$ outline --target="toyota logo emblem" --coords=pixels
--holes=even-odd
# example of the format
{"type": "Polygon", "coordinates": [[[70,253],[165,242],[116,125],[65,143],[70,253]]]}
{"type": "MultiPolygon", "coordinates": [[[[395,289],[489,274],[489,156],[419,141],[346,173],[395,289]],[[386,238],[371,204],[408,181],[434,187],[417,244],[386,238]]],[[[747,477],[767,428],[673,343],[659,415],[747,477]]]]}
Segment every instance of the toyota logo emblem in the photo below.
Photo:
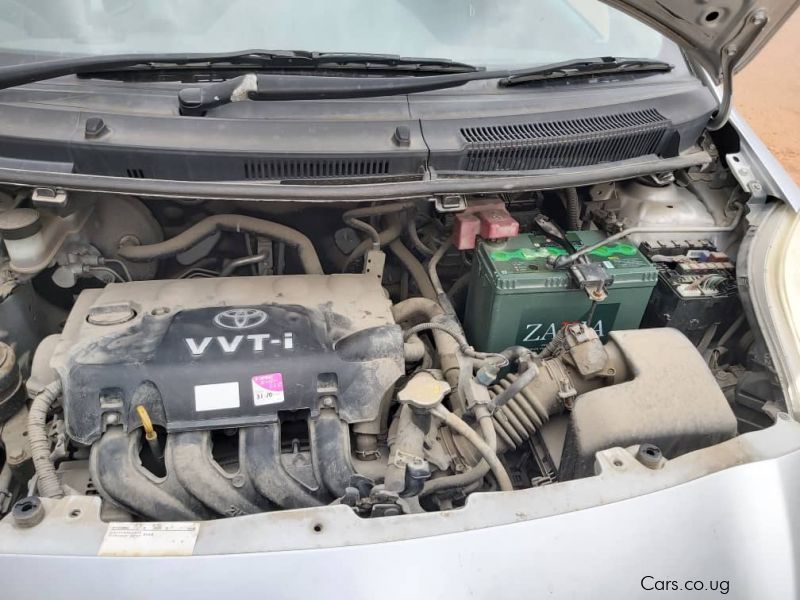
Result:
{"type": "Polygon", "coordinates": [[[215,324],[222,328],[235,330],[250,329],[258,326],[267,321],[267,314],[262,310],[251,308],[237,308],[223,311],[217,314],[213,320],[215,324]]]}

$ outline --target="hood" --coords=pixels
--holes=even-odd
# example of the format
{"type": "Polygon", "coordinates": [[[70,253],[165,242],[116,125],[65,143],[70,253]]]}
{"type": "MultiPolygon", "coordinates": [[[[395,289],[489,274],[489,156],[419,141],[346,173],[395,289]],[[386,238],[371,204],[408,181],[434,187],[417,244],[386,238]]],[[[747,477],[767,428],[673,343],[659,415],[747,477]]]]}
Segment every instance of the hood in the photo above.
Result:
{"type": "Polygon", "coordinates": [[[800,0],[617,0],[601,0],[607,4],[616,8],[649,25],[677,43],[690,57],[703,66],[716,83],[728,83],[732,74],[751,60],[794,11],[800,0]]]}

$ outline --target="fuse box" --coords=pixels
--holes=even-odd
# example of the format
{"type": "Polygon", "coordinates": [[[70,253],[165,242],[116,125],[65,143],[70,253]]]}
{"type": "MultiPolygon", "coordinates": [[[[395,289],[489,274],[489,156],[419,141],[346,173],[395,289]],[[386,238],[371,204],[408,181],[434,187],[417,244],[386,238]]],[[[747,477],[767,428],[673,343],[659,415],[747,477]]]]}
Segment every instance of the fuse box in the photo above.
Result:
{"type": "Polygon", "coordinates": [[[730,325],[740,313],[735,267],[731,257],[720,251],[708,240],[688,240],[690,241],[644,243],[640,249],[656,267],[659,273],[659,280],[643,318],[643,325],[647,327],[674,327],[682,332],[695,343],[699,342],[708,328],[715,325],[721,330],[730,325]]]}

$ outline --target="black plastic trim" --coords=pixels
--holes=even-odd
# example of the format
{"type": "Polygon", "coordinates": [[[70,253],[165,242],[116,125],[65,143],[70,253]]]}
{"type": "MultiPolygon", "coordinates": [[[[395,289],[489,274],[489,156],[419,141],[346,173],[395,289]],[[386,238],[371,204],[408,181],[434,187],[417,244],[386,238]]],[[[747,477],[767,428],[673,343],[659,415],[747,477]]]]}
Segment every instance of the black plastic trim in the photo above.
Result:
{"type": "Polygon", "coordinates": [[[434,177],[435,173],[430,171],[426,180],[383,183],[321,185],[266,183],[163,180],[127,178],[0,168],[0,184],[38,187],[53,187],[73,191],[85,191],[167,198],[197,198],[227,200],[314,201],[369,201],[431,196],[439,194],[478,193],[496,193],[587,185],[704,165],[711,162],[711,157],[704,151],[694,150],[679,156],[665,159],[651,155],[613,163],[566,169],[552,169],[524,173],[479,174],[470,173],[468,177],[434,177]]]}

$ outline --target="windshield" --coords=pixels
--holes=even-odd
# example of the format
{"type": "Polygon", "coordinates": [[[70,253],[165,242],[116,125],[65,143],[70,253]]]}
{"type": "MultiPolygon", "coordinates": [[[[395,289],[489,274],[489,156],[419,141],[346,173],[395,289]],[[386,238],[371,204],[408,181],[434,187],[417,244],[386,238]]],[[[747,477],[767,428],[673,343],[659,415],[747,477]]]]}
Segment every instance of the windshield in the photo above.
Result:
{"type": "Polygon", "coordinates": [[[650,28],[595,0],[289,0],[17,0],[0,0],[0,50],[17,62],[66,55],[123,53],[212,52],[236,51],[249,48],[395,54],[412,57],[445,58],[488,67],[532,65],[582,57],[606,55],[660,59],[676,57],[677,48],[650,28]]]}

